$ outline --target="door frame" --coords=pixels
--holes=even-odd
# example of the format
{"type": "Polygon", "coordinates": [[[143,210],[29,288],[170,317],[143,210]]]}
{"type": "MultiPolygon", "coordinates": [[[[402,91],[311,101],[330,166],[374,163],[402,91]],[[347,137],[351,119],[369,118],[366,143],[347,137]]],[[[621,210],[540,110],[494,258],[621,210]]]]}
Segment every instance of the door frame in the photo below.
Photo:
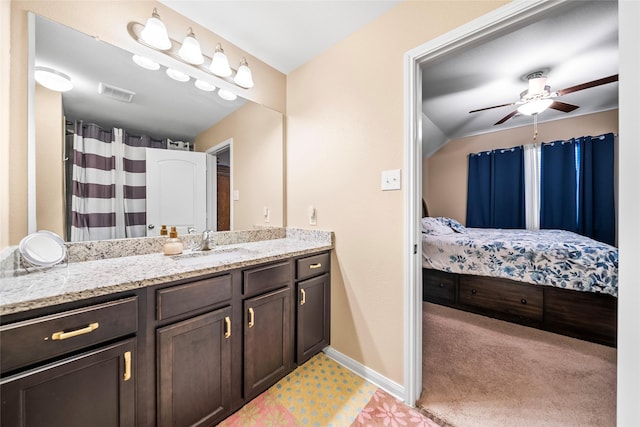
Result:
{"type": "Polygon", "coordinates": [[[484,39],[512,30],[535,21],[545,14],[562,7],[566,7],[568,3],[551,0],[514,1],[417,47],[404,54],[404,164],[406,188],[404,195],[404,272],[404,401],[412,407],[419,398],[422,390],[422,295],[421,233],[419,228],[422,204],[422,79],[421,66],[457,50],[471,47],[479,43],[484,39]]]}
{"type": "MultiPolygon", "coordinates": [[[[229,138],[221,142],[204,151],[209,156],[216,156],[220,151],[229,150],[229,169],[230,179],[229,183],[230,187],[230,198],[229,202],[230,206],[230,231],[234,231],[234,223],[233,219],[234,215],[234,196],[233,198],[234,190],[234,182],[233,178],[234,174],[233,138],[229,138]]],[[[214,173],[211,177],[207,176],[207,188],[216,188],[217,175],[216,177],[214,173]]],[[[207,198],[207,208],[209,208],[209,198],[207,198]]],[[[209,197],[209,191],[207,191],[207,197],[209,197]]],[[[217,230],[217,223],[216,225],[216,232],[217,230]]]]}

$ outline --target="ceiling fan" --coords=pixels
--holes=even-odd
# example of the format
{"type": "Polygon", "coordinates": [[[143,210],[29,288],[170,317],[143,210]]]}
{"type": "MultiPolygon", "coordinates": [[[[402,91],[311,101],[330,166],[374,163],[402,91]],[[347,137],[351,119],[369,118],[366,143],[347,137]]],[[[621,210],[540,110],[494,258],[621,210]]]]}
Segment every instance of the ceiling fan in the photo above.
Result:
{"type": "Polygon", "coordinates": [[[527,115],[535,115],[549,108],[568,113],[580,107],[553,99],[561,96],[574,92],[618,81],[618,74],[614,75],[573,86],[555,92],[551,92],[550,86],[546,85],[547,79],[543,71],[536,71],[527,75],[526,78],[528,80],[529,88],[521,93],[520,101],[473,110],[468,113],[473,113],[502,107],[518,105],[516,109],[494,124],[498,125],[503,123],[514,116],[519,113],[527,115]]]}

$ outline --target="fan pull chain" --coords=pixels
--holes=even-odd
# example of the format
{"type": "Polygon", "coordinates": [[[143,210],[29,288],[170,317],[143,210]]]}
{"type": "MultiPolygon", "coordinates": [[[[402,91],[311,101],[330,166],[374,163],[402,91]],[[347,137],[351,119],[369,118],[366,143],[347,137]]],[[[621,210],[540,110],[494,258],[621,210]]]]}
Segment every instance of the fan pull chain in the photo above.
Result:
{"type": "Polygon", "coordinates": [[[537,119],[538,114],[534,114],[533,116],[534,120],[534,129],[533,140],[534,144],[535,144],[537,137],[538,134],[537,119]]]}

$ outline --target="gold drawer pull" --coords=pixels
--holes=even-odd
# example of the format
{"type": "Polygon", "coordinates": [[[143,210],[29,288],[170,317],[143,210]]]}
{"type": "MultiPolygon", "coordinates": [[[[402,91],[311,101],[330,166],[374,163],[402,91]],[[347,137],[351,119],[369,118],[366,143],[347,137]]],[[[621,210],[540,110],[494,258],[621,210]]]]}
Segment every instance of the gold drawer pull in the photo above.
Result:
{"type": "Polygon", "coordinates": [[[229,316],[226,316],[224,320],[225,320],[225,331],[224,336],[225,338],[229,338],[231,335],[231,320],[229,316]]]}
{"type": "Polygon", "coordinates": [[[125,367],[123,378],[124,381],[128,381],[131,377],[131,353],[132,352],[128,351],[124,353],[124,357],[125,367]]]}
{"type": "Polygon", "coordinates": [[[323,267],[321,263],[315,263],[317,264],[312,264],[308,267],[311,269],[315,269],[323,267]]]}
{"type": "Polygon", "coordinates": [[[95,322],[88,325],[87,327],[72,331],[68,332],[61,331],[53,333],[51,337],[53,341],[54,340],[62,340],[89,333],[93,332],[95,330],[99,328],[99,323],[95,322]]]}
{"type": "Polygon", "coordinates": [[[253,308],[249,308],[248,310],[249,314],[249,318],[248,327],[251,328],[254,326],[255,322],[255,314],[253,308]]]}
{"type": "Polygon", "coordinates": [[[305,304],[306,302],[306,293],[304,289],[300,289],[301,295],[301,299],[300,304],[301,306],[305,304]]]}

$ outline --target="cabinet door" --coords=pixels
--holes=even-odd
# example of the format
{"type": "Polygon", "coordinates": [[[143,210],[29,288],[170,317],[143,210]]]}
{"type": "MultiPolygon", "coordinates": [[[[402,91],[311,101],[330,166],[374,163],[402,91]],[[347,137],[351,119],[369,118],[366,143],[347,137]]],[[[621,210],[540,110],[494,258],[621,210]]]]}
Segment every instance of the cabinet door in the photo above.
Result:
{"type": "Polygon", "coordinates": [[[289,372],[292,366],[293,352],[290,317],[291,310],[290,299],[291,289],[288,287],[245,300],[244,305],[244,315],[245,321],[244,330],[245,398],[251,398],[268,388],[289,372]]]}
{"type": "Polygon", "coordinates": [[[297,317],[296,342],[296,360],[298,364],[301,364],[330,344],[330,281],[328,273],[324,275],[297,283],[297,307],[296,311],[297,317]]]}
{"type": "Polygon", "coordinates": [[[135,426],[135,341],[132,339],[86,353],[3,379],[0,386],[1,406],[1,426],[40,427],[102,427],[135,426]]]}
{"type": "Polygon", "coordinates": [[[161,328],[157,330],[158,397],[158,426],[197,426],[212,425],[226,416],[230,408],[231,386],[231,307],[218,310],[161,328]]]}

